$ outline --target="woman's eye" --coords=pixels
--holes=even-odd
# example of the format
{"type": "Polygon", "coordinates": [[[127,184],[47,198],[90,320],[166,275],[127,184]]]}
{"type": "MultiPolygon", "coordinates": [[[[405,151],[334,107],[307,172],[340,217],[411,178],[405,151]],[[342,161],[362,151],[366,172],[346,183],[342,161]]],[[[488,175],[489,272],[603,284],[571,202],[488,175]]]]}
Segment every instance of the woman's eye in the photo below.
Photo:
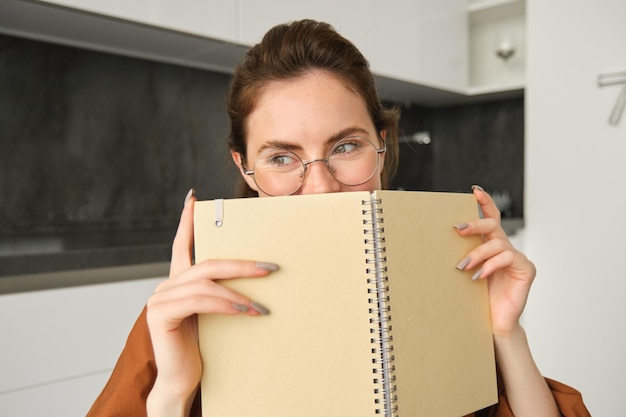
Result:
{"type": "Polygon", "coordinates": [[[358,144],[353,142],[344,142],[335,147],[334,152],[332,153],[337,154],[348,153],[353,151],[358,148],[358,144]]]}
{"type": "Polygon", "coordinates": [[[269,156],[267,159],[267,165],[272,165],[270,166],[278,167],[287,166],[294,163],[295,159],[292,155],[288,154],[276,154],[269,156]]]}

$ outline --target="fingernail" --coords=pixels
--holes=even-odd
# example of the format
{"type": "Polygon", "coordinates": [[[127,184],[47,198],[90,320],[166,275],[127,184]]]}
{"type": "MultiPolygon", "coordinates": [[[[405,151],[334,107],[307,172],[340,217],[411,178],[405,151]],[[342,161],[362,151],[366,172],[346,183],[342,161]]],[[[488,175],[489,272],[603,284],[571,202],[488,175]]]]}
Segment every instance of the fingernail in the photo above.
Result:
{"type": "Polygon", "coordinates": [[[470,263],[471,259],[470,257],[467,257],[465,258],[457,264],[456,268],[460,270],[464,270],[467,266],[470,263]]]}
{"type": "Polygon", "coordinates": [[[185,208],[191,199],[195,194],[195,189],[191,188],[188,192],[185,198],[184,203],[185,208]]]}
{"type": "Polygon", "coordinates": [[[270,312],[270,310],[258,303],[253,301],[251,304],[252,308],[260,314],[263,315],[268,315],[270,312]]]}
{"type": "Polygon", "coordinates": [[[256,265],[257,268],[268,271],[272,272],[278,270],[279,266],[278,265],[274,263],[264,262],[257,262],[256,265]]]}
{"type": "Polygon", "coordinates": [[[237,303],[232,303],[232,307],[236,310],[242,312],[247,312],[249,311],[249,307],[245,305],[237,303]]]}
{"type": "Polygon", "coordinates": [[[476,280],[480,278],[483,272],[483,269],[481,268],[474,273],[472,277],[472,280],[476,280]]]}
{"type": "Polygon", "coordinates": [[[471,188],[472,190],[477,189],[484,192],[485,190],[479,185],[472,185],[471,188]]]}
{"type": "Polygon", "coordinates": [[[458,231],[463,230],[469,227],[469,224],[467,223],[461,223],[454,225],[454,226],[458,231]]]}

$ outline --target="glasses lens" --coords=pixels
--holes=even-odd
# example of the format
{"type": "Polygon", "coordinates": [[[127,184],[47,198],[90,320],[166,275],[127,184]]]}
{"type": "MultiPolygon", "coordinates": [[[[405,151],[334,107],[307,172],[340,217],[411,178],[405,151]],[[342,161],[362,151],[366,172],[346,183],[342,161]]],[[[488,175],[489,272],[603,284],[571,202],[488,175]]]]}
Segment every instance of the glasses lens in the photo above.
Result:
{"type": "Polygon", "coordinates": [[[345,185],[359,185],[368,181],[374,174],[378,168],[379,156],[377,148],[369,141],[363,138],[357,137],[349,137],[341,140],[334,145],[330,152],[328,160],[328,164],[334,177],[340,182],[345,185]]]}
{"type": "Polygon", "coordinates": [[[300,186],[304,177],[304,166],[302,161],[295,153],[281,149],[271,149],[263,152],[258,158],[254,167],[254,179],[259,188],[265,193],[272,196],[288,195],[296,191],[300,186]]]}

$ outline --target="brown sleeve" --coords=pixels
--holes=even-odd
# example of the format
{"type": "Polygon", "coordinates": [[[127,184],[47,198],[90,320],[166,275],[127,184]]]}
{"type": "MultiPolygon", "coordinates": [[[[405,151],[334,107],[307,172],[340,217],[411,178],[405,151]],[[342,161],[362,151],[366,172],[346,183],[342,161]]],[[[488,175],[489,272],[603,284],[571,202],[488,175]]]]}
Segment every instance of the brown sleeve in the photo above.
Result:
{"type": "Polygon", "coordinates": [[[565,417],[589,417],[591,416],[585,405],[584,405],[581,393],[573,388],[556,381],[546,378],[548,385],[552,392],[561,413],[565,417]]]}
{"type": "MultiPolygon", "coordinates": [[[[568,386],[553,380],[546,378],[546,381],[555,399],[560,412],[563,417],[591,417],[589,412],[583,402],[581,393],[568,386]]],[[[506,393],[502,382],[500,373],[498,371],[498,403],[492,406],[479,411],[465,417],[515,417],[510,407],[506,393]]]]}
{"type": "Polygon", "coordinates": [[[87,417],[133,417],[146,416],[146,399],[154,383],[156,376],[156,369],[153,350],[146,318],[146,308],[144,307],[129,335],[124,349],[106,385],[88,412],[87,417]]]}
{"type": "MultiPolygon", "coordinates": [[[[589,412],[583,402],[581,393],[568,386],[553,380],[546,378],[546,381],[556,401],[562,417],[591,417],[589,412]]],[[[511,409],[504,389],[500,385],[499,390],[499,402],[495,405],[475,413],[475,417],[515,417],[511,409]]]]}

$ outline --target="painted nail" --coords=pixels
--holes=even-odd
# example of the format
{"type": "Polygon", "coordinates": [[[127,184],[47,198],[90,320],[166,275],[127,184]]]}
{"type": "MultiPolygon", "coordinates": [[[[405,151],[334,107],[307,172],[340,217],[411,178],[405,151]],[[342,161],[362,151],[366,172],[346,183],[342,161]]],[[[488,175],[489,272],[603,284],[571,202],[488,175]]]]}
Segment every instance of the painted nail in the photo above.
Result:
{"type": "Polygon", "coordinates": [[[191,188],[188,192],[185,198],[184,203],[185,208],[191,199],[195,194],[195,189],[191,188]]]}
{"type": "Polygon", "coordinates": [[[258,303],[253,301],[251,304],[252,308],[262,315],[268,315],[270,312],[271,311],[264,306],[258,303]]]}
{"type": "Polygon", "coordinates": [[[231,304],[234,309],[241,312],[247,312],[249,311],[249,307],[245,305],[237,303],[233,303],[231,304]]]}
{"type": "Polygon", "coordinates": [[[477,189],[484,192],[485,190],[479,185],[475,185],[477,184],[471,186],[471,188],[472,190],[477,189]]]}
{"type": "Polygon", "coordinates": [[[469,224],[467,223],[460,223],[453,226],[460,231],[465,229],[469,227],[469,224]]]}
{"type": "Polygon", "coordinates": [[[471,257],[467,257],[465,258],[457,264],[456,268],[460,270],[464,270],[471,261],[471,257]]]}
{"type": "Polygon", "coordinates": [[[472,277],[472,280],[476,280],[480,278],[483,272],[483,269],[481,268],[474,273],[472,277]]]}
{"type": "Polygon", "coordinates": [[[279,266],[278,265],[274,263],[264,262],[257,262],[256,265],[257,268],[268,271],[272,272],[278,270],[279,266]]]}

